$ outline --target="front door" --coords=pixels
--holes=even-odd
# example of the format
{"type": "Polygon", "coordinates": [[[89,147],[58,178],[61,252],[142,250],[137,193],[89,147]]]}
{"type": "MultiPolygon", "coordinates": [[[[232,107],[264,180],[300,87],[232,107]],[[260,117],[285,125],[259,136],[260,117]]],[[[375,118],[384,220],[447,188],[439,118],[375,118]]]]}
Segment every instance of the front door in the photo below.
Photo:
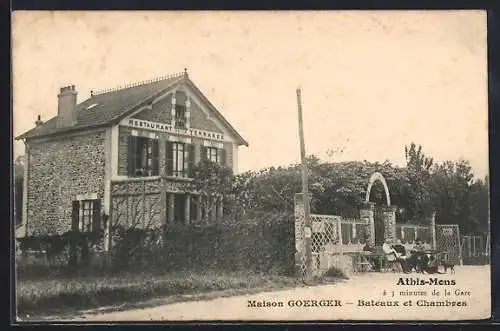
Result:
{"type": "Polygon", "coordinates": [[[376,206],[374,212],[374,217],[375,237],[375,245],[378,246],[382,246],[384,239],[385,232],[383,214],[382,209],[380,206],[376,206]]]}

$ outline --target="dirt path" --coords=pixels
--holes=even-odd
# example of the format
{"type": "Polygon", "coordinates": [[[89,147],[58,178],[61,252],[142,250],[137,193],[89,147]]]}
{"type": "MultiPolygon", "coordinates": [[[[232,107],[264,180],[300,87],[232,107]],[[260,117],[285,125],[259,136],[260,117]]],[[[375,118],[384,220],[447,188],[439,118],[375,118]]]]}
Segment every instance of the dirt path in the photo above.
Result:
{"type": "Polygon", "coordinates": [[[399,319],[405,320],[422,319],[430,320],[445,319],[453,320],[462,319],[482,319],[490,317],[490,266],[468,266],[466,267],[456,267],[456,275],[435,275],[440,280],[455,280],[456,285],[396,285],[401,277],[405,282],[407,278],[427,280],[435,277],[427,275],[423,276],[414,273],[410,275],[390,273],[372,273],[352,276],[350,280],[331,285],[327,285],[233,297],[219,298],[204,301],[184,302],[148,308],[97,314],[88,313],[78,318],[78,320],[92,321],[152,321],[237,320],[288,320],[293,321],[316,320],[366,320],[399,319]],[[445,301],[443,300],[464,302],[466,306],[420,306],[416,303],[420,301],[445,301]],[[359,300],[398,301],[400,306],[359,306],[359,300]],[[267,302],[276,307],[249,307],[253,303],[257,306],[259,302],[267,302]],[[302,304],[302,307],[290,307],[289,300],[302,304]],[[419,291],[418,295],[404,295],[403,291],[419,291]],[[318,306],[308,306],[315,304],[305,300],[317,300],[318,306]],[[408,300],[412,300],[411,305],[404,305],[408,300]],[[440,295],[431,295],[435,289],[440,295]],[[445,296],[445,290],[451,294],[445,296]]]}

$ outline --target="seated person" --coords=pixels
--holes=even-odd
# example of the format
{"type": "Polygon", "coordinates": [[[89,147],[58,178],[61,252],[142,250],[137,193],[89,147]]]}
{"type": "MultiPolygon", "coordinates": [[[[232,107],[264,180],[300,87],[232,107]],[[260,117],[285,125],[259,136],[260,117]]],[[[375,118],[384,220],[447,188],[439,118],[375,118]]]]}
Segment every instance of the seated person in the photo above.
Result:
{"type": "Polygon", "coordinates": [[[392,246],[395,251],[401,256],[399,257],[406,257],[406,249],[404,245],[403,247],[401,240],[399,239],[397,239],[396,244],[392,246]]]}
{"type": "Polygon", "coordinates": [[[417,252],[421,252],[425,251],[425,247],[423,243],[420,239],[417,238],[415,241],[415,244],[413,248],[413,251],[417,252]]]}
{"type": "Polygon", "coordinates": [[[373,252],[374,250],[374,245],[369,241],[368,240],[363,248],[363,251],[373,252]]]}
{"type": "Polygon", "coordinates": [[[406,270],[406,266],[405,259],[401,257],[401,256],[391,245],[391,239],[387,237],[382,246],[382,250],[386,256],[388,262],[395,262],[398,271],[404,271],[406,270]],[[404,267],[402,266],[405,265],[404,267]]]}
{"type": "MultiPolygon", "coordinates": [[[[366,258],[368,262],[370,262],[374,270],[380,270],[380,263],[379,259],[375,256],[367,256],[366,258]]],[[[363,248],[364,253],[365,252],[372,252],[372,254],[375,250],[375,247],[372,242],[369,241],[368,240],[363,248]]]]}
{"type": "Polygon", "coordinates": [[[410,269],[415,268],[417,272],[421,272],[425,267],[428,261],[428,257],[425,253],[425,247],[420,239],[417,238],[415,241],[415,245],[412,249],[412,253],[411,255],[407,260],[410,269]]]}
{"type": "Polygon", "coordinates": [[[442,273],[438,271],[438,262],[437,258],[433,255],[430,255],[429,258],[428,262],[425,268],[424,267],[424,271],[430,274],[440,274],[442,273]]]}

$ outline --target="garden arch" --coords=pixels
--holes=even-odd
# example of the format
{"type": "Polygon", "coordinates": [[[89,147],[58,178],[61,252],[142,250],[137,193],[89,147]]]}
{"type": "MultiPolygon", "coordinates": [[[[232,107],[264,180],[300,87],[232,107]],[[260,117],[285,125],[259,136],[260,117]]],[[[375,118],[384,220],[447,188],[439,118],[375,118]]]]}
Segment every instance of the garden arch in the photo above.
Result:
{"type": "Polygon", "coordinates": [[[365,202],[369,202],[371,190],[373,185],[376,181],[380,181],[382,184],[384,188],[385,194],[386,196],[387,206],[391,206],[390,196],[388,186],[382,174],[378,172],[374,172],[370,177],[367,189],[365,200],[365,202]]]}
{"type": "Polygon", "coordinates": [[[375,172],[370,176],[366,194],[365,201],[368,205],[372,205],[371,209],[372,211],[370,230],[372,239],[377,246],[382,245],[386,237],[387,238],[394,238],[396,230],[395,219],[395,210],[391,203],[389,189],[384,177],[381,173],[375,172]],[[387,206],[386,207],[378,206],[378,207],[370,203],[370,196],[372,187],[377,180],[383,185],[385,193],[387,206]]]}

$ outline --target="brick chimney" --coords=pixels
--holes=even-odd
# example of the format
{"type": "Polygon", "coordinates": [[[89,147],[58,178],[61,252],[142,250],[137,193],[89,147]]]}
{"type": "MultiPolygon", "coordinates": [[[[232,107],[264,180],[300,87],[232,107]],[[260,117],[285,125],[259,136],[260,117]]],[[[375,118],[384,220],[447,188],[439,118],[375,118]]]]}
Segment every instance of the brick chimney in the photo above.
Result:
{"type": "Polygon", "coordinates": [[[74,85],[62,87],[58,96],[58,127],[67,127],[71,126],[75,124],[77,120],[76,103],[77,105],[77,92],[74,85]]]}

